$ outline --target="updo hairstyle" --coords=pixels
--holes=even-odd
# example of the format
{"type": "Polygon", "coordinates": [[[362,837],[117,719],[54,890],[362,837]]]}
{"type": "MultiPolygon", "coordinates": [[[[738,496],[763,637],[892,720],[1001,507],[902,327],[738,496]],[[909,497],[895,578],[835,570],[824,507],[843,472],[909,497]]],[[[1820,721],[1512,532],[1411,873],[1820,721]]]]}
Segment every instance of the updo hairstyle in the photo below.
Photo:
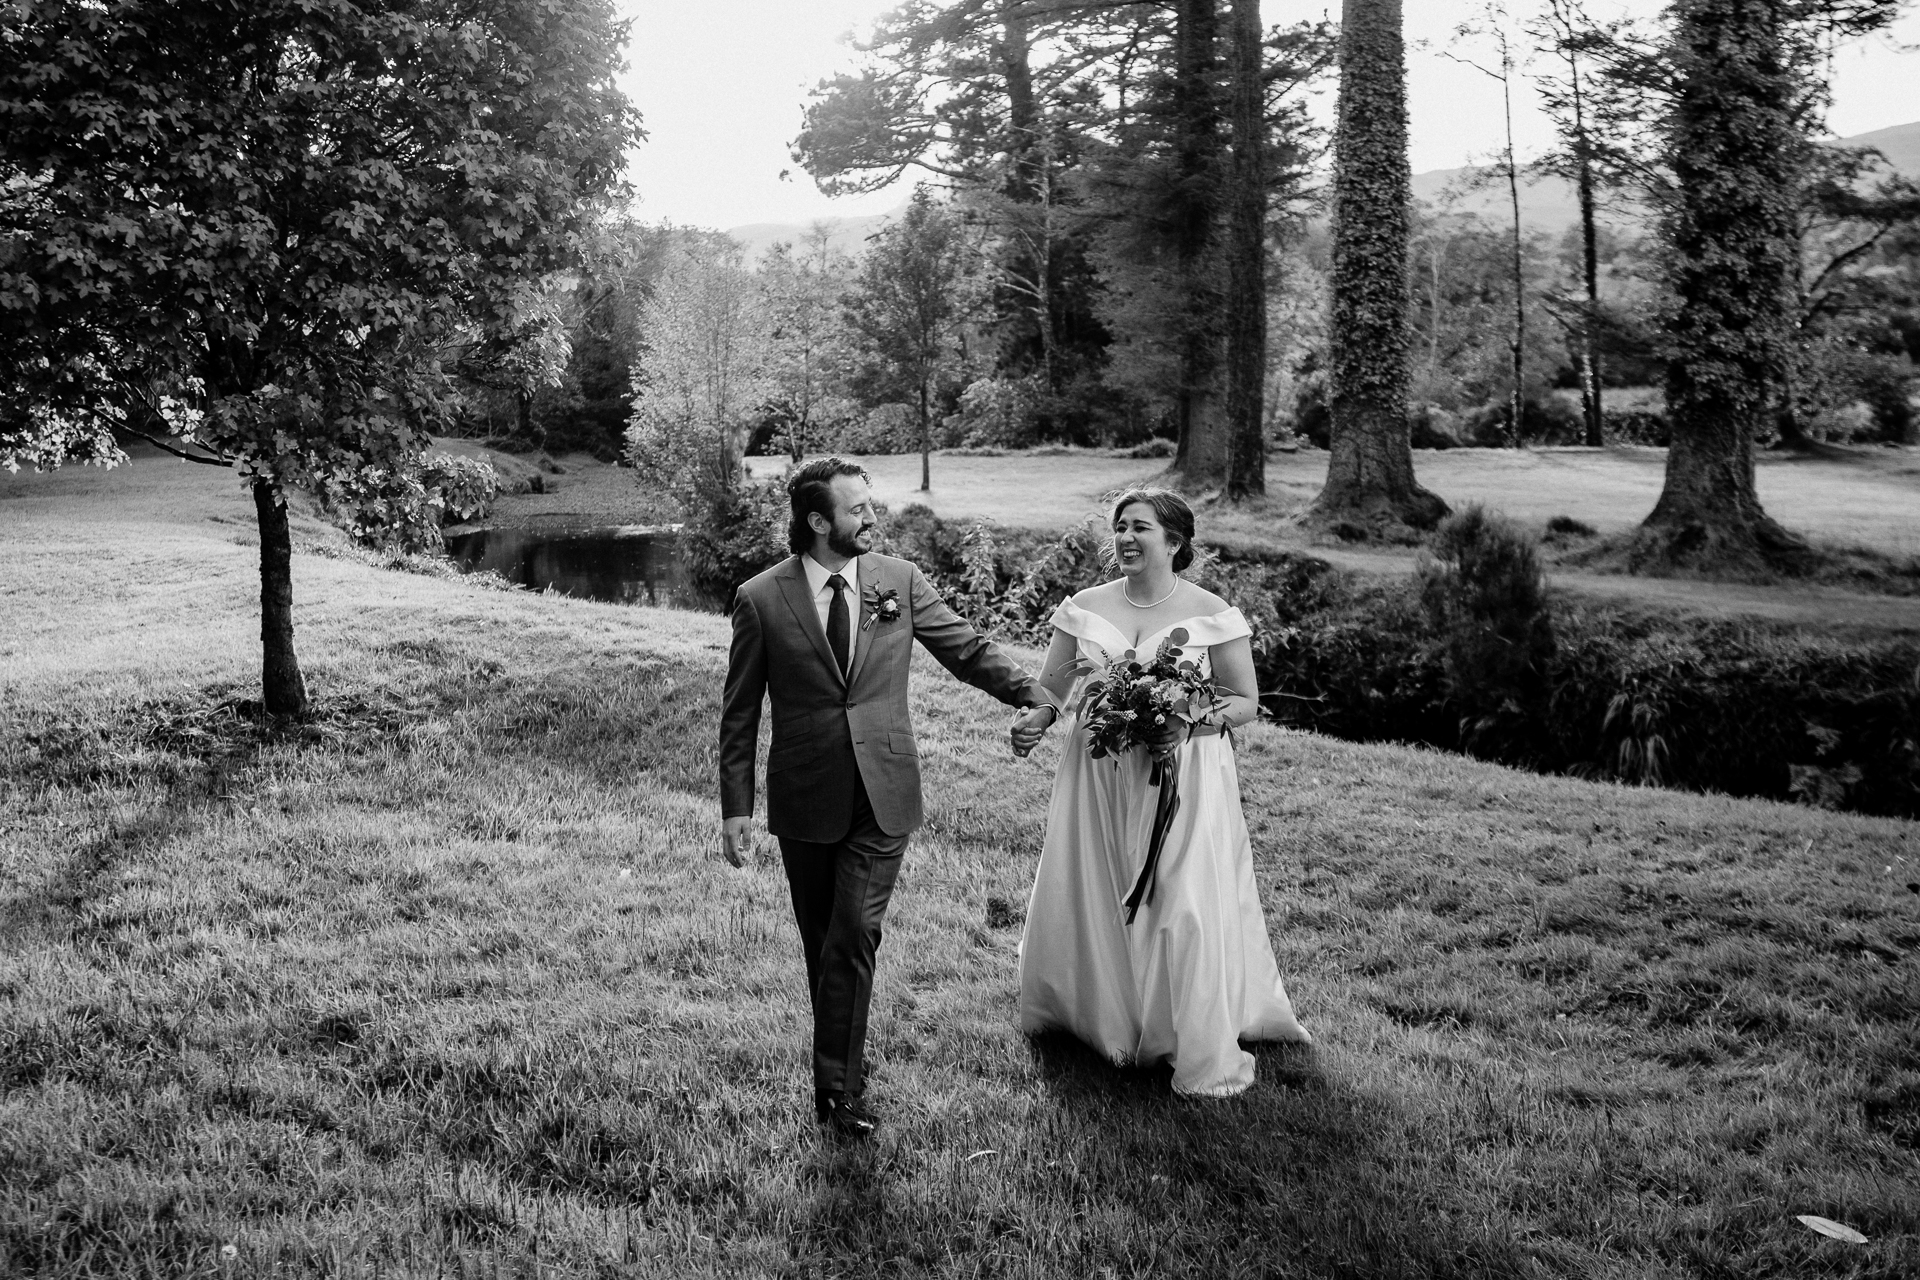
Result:
{"type": "Polygon", "coordinates": [[[1126,507],[1138,503],[1149,505],[1164,530],[1176,540],[1171,567],[1177,573],[1183,571],[1193,563],[1195,557],[1193,547],[1195,521],[1192,509],[1179,493],[1165,487],[1141,487],[1125,491],[1116,499],[1110,520],[1110,526],[1117,521],[1126,507]]]}

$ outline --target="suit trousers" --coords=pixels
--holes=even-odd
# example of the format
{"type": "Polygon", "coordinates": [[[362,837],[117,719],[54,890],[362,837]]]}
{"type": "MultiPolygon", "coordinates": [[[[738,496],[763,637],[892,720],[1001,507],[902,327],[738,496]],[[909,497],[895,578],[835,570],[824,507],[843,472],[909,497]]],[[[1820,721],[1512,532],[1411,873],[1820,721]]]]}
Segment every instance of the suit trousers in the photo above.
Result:
{"type": "Polygon", "coordinates": [[[864,785],[856,782],[851,826],[840,842],[816,843],[781,837],[781,851],[806,964],[814,1020],[813,1067],[816,1090],[840,1091],[856,1096],[864,1092],[863,1055],[877,949],[881,941],[883,917],[901,866],[908,836],[889,836],[878,826],[864,785]]]}

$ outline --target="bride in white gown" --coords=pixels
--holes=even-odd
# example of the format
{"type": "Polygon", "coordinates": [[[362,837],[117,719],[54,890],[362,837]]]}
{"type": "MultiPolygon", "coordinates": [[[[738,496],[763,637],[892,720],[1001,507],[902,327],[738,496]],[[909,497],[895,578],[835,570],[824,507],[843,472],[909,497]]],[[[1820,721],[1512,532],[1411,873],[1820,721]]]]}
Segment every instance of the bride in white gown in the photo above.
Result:
{"type": "MultiPolygon", "coordinates": [[[[1311,1041],[1295,1017],[1272,952],[1257,892],[1229,729],[1258,715],[1249,627],[1238,608],[1176,575],[1192,561],[1193,515],[1184,500],[1167,489],[1144,489],[1123,494],[1114,508],[1114,552],[1122,578],[1080,593],[1057,608],[1044,685],[1065,706],[1072,678],[1063,674],[1082,656],[1101,662],[1136,649],[1144,660],[1176,626],[1189,632],[1186,654],[1210,669],[1218,686],[1233,691],[1189,737],[1185,724],[1117,758],[1090,759],[1077,717],[1069,721],[1021,946],[1020,1019],[1024,1032],[1066,1029],[1116,1063],[1142,1065],[1170,1061],[1177,1093],[1219,1097],[1240,1093],[1254,1081],[1254,1060],[1240,1041],[1311,1041]],[[1123,903],[1140,876],[1155,815],[1157,790],[1149,785],[1150,751],[1172,753],[1180,800],[1159,861],[1152,894],[1129,925],[1123,903]]],[[[1050,707],[1015,722],[1014,749],[1024,755],[1050,721],[1050,707]]]]}

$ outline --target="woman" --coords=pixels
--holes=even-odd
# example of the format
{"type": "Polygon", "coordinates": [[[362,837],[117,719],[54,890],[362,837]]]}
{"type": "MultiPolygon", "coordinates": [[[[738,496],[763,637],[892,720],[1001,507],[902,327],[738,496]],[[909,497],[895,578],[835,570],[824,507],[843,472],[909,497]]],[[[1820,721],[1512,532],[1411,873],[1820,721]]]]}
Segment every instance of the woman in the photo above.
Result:
{"type": "MultiPolygon", "coordinates": [[[[1100,663],[1133,650],[1147,658],[1176,626],[1188,632],[1186,655],[1203,664],[1226,695],[1192,732],[1178,721],[1151,743],[1116,758],[1093,760],[1086,751],[1084,726],[1072,721],[1057,775],[1021,949],[1021,1023],[1026,1032],[1067,1029],[1117,1063],[1145,1065],[1171,1060],[1177,1093],[1224,1098],[1252,1084],[1255,1062],[1240,1040],[1311,1041],[1296,1019],[1273,958],[1257,893],[1229,729],[1255,719],[1258,706],[1248,623],[1227,601],[1177,576],[1193,559],[1194,514],[1180,495],[1164,489],[1136,489],[1121,496],[1113,509],[1113,552],[1121,578],[1081,592],[1057,609],[1043,683],[1058,703],[1066,704],[1073,663],[1084,657],[1100,663]],[[1158,864],[1153,892],[1129,925],[1123,905],[1142,869],[1156,808],[1150,752],[1170,759],[1181,797],[1158,864]]],[[[1044,729],[1029,724],[1014,731],[1014,750],[1025,755],[1044,729]]]]}

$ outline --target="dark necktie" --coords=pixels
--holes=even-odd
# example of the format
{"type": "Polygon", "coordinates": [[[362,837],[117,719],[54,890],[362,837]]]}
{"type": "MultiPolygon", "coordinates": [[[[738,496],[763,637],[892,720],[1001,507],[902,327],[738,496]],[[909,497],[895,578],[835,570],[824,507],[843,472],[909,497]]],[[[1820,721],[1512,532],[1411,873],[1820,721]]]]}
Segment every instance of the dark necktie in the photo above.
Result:
{"type": "Polygon", "coordinates": [[[850,643],[850,620],[845,595],[848,583],[839,573],[829,576],[828,583],[834,594],[829,606],[826,631],[829,645],[840,672],[844,675],[847,669],[850,643]]]}

